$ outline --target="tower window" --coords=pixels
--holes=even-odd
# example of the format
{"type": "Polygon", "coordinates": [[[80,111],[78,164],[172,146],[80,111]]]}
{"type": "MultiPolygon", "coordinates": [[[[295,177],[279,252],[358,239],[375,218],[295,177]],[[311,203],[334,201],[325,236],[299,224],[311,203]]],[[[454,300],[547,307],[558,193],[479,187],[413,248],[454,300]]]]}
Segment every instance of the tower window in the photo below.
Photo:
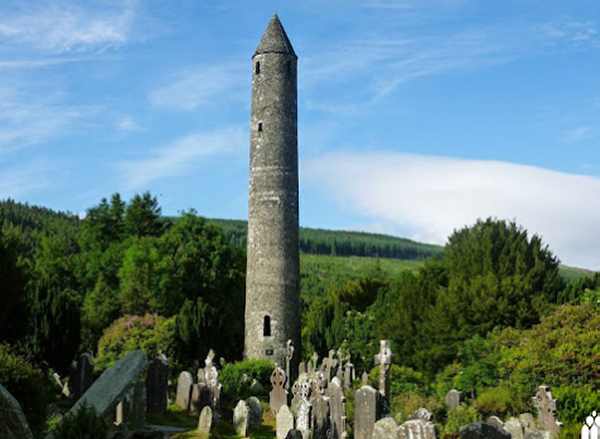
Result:
{"type": "Polygon", "coordinates": [[[258,126],[257,128],[258,132],[262,132],[263,130],[263,125],[261,121],[260,123],[259,121],[258,126]]]}
{"type": "Polygon", "coordinates": [[[266,337],[270,337],[271,335],[271,320],[270,316],[266,315],[264,318],[263,329],[263,336],[266,337]]]}
{"type": "Polygon", "coordinates": [[[261,72],[260,66],[260,62],[256,62],[255,67],[255,74],[260,74],[261,72]]]}

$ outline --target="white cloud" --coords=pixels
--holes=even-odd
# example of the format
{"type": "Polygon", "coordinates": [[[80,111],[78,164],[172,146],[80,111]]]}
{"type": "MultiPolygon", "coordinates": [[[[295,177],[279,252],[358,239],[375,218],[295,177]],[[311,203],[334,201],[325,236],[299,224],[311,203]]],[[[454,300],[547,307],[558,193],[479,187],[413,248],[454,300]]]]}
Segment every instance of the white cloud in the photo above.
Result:
{"type": "Polygon", "coordinates": [[[17,149],[46,141],[52,137],[62,134],[76,122],[90,112],[92,108],[76,107],[64,105],[54,96],[41,97],[34,91],[25,92],[15,87],[0,87],[0,152],[17,149]]]}
{"type": "Polygon", "coordinates": [[[557,255],[566,263],[595,269],[600,268],[600,178],[558,172],[541,168],[496,161],[484,161],[413,155],[387,152],[373,153],[338,152],[325,155],[309,161],[304,170],[304,175],[309,185],[328,193],[339,202],[342,208],[350,213],[362,216],[369,223],[387,224],[389,232],[408,234],[415,239],[442,244],[455,228],[474,223],[479,218],[494,217],[515,220],[533,233],[539,233],[557,255]]]}
{"type": "Polygon", "coordinates": [[[590,138],[592,134],[592,128],[588,126],[581,126],[568,130],[563,133],[561,137],[562,141],[566,143],[577,143],[586,140],[590,138]]]}
{"type": "Polygon", "coordinates": [[[100,4],[95,8],[89,7],[85,8],[76,3],[46,1],[33,3],[29,2],[12,10],[2,10],[0,21],[0,36],[4,44],[21,45],[39,50],[59,53],[71,51],[97,50],[122,45],[128,38],[136,12],[136,1],[128,0],[118,3],[114,3],[115,7],[109,7],[106,3],[100,4]]]}
{"type": "Polygon", "coordinates": [[[149,94],[149,100],[154,106],[187,111],[194,110],[202,106],[233,99],[238,100],[246,93],[248,82],[248,74],[241,64],[226,64],[214,66],[201,66],[190,69],[173,76],[167,83],[158,87],[149,94]]]}
{"type": "Polygon", "coordinates": [[[129,115],[126,115],[121,117],[117,120],[115,125],[118,130],[132,132],[141,130],[141,128],[137,122],[129,115]]]}
{"type": "Polygon", "coordinates": [[[137,160],[128,161],[119,163],[118,167],[122,175],[125,185],[129,190],[146,188],[149,183],[162,178],[188,175],[201,159],[222,154],[229,154],[243,149],[248,141],[247,129],[240,127],[232,127],[205,133],[193,133],[178,139],[168,145],[155,149],[148,157],[137,160]]]}
{"type": "Polygon", "coordinates": [[[556,42],[565,42],[577,44],[588,44],[597,45],[600,41],[600,36],[595,23],[588,21],[570,21],[566,21],[546,23],[538,27],[541,34],[550,40],[556,42]]]}

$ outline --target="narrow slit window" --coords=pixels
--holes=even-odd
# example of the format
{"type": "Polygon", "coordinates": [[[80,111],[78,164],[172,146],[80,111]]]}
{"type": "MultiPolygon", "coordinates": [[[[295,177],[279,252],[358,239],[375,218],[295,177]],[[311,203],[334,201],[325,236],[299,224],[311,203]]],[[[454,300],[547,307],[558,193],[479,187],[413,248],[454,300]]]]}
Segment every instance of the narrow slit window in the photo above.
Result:
{"type": "Polygon", "coordinates": [[[271,320],[270,316],[266,315],[264,318],[263,329],[263,336],[268,337],[272,336],[271,335],[271,320]]]}
{"type": "Polygon", "coordinates": [[[260,74],[261,72],[260,66],[260,62],[256,62],[255,67],[255,74],[260,74]]]}
{"type": "Polygon", "coordinates": [[[258,129],[257,127],[258,132],[262,132],[263,130],[263,126],[262,122],[259,122],[258,125],[258,129]]]}

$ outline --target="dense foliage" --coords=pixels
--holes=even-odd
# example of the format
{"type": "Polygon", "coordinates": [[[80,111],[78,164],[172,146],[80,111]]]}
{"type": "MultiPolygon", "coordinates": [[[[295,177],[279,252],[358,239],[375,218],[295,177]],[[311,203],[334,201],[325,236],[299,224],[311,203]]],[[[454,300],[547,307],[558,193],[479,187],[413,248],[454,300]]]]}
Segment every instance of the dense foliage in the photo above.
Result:
{"type": "Polygon", "coordinates": [[[108,435],[109,431],[109,427],[103,418],[96,414],[93,408],[83,405],[75,413],[66,415],[52,430],[53,437],[64,439],[105,439],[108,435]]]}
{"type": "Polygon", "coordinates": [[[264,399],[268,397],[269,390],[271,386],[270,381],[270,377],[274,366],[272,362],[265,360],[246,360],[236,363],[227,363],[220,372],[220,381],[223,386],[223,395],[227,402],[234,404],[240,399],[245,399],[254,396],[264,399]]]}

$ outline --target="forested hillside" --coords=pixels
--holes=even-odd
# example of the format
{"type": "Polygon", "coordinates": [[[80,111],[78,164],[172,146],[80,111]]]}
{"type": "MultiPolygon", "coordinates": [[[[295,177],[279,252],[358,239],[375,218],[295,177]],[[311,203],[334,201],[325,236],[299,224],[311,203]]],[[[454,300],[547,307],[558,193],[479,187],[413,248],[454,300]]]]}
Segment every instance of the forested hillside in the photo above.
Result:
{"type": "MultiPolygon", "coordinates": [[[[413,241],[408,239],[387,235],[348,231],[338,231],[309,228],[300,228],[300,252],[311,254],[338,256],[362,256],[411,260],[418,259],[424,259],[442,253],[442,247],[413,241]]],[[[221,227],[232,243],[245,247],[247,226],[246,221],[237,220],[209,219],[209,221],[221,227]]]]}

